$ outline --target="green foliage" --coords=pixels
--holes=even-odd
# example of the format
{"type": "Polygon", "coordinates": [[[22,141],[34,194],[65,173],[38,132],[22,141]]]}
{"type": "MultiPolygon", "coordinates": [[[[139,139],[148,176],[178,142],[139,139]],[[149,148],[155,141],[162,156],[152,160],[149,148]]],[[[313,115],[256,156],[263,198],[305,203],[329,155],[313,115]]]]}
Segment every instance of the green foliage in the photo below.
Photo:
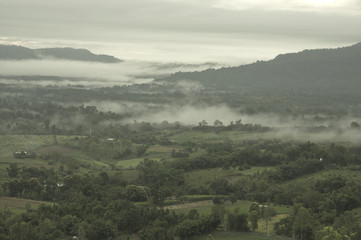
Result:
{"type": "Polygon", "coordinates": [[[249,231],[248,222],[248,214],[244,213],[239,213],[235,211],[234,213],[228,213],[227,216],[227,229],[231,231],[236,231],[245,232],[249,231]]]}
{"type": "Polygon", "coordinates": [[[149,226],[143,230],[142,230],[140,234],[140,238],[143,240],[173,240],[174,238],[174,236],[173,231],[167,228],[168,223],[164,221],[157,220],[150,226],[149,226]]]}
{"type": "Polygon", "coordinates": [[[345,234],[341,234],[339,233],[331,227],[326,227],[316,233],[316,240],[351,240],[351,237],[345,234]]]}
{"type": "Polygon", "coordinates": [[[79,220],[76,216],[68,215],[63,216],[60,223],[61,229],[65,234],[70,235],[76,235],[78,231],[78,226],[80,222],[80,218],[79,220]]]}
{"type": "Polygon", "coordinates": [[[253,210],[254,211],[251,211],[249,216],[251,223],[251,231],[253,231],[253,232],[258,228],[258,224],[259,214],[257,211],[253,210]]]}
{"type": "Polygon", "coordinates": [[[307,239],[311,240],[314,239],[314,221],[308,209],[307,209],[303,207],[299,207],[297,211],[293,225],[293,232],[296,238],[296,239],[303,240],[307,239]]]}
{"type": "Polygon", "coordinates": [[[10,178],[14,178],[18,176],[20,169],[16,163],[11,163],[9,167],[7,168],[6,168],[8,175],[10,178]]]}
{"type": "Polygon", "coordinates": [[[143,186],[129,185],[127,185],[123,192],[123,195],[126,200],[136,202],[143,202],[147,200],[149,195],[149,189],[143,186]]]}
{"type": "Polygon", "coordinates": [[[280,165],[271,177],[272,178],[281,181],[293,179],[306,174],[307,174],[324,169],[324,164],[318,159],[298,159],[295,161],[293,161],[286,164],[280,165]]]}
{"type": "Polygon", "coordinates": [[[136,147],[136,151],[137,157],[140,157],[144,155],[148,148],[146,145],[141,145],[136,147]]]}
{"type": "Polygon", "coordinates": [[[182,239],[188,239],[194,236],[200,235],[211,231],[215,229],[219,224],[220,223],[218,219],[217,219],[212,216],[208,217],[202,217],[198,219],[194,220],[190,219],[187,219],[178,224],[175,230],[175,235],[180,237],[182,239]]]}
{"type": "Polygon", "coordinates": [[[289,216],[284,218],[282,218],[278,223],[277,221],[274,225],[274,230],[277,235],[289,236],[290,237],[292,236],[293,230],[294,217],[293,216],[289,216]]]}

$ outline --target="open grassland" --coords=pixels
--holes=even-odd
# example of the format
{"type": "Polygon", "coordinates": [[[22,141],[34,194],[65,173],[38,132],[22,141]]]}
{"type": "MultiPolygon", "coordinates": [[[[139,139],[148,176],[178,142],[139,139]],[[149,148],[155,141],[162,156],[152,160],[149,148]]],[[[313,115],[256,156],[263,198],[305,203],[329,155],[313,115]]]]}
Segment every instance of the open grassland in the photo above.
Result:
{"type": "Polygon", "coordinates": [[[0,197],[0,209],[5,210],[3,209],[7,209],[17,214],[25,212],[27,209],[28,208],[33,209],[37,209],[40,205],[45,204],[51,204],[47,202],[37,201],[26,199],[15,198],[5,197],[0,197]]]}
{"type": "MultiPolygon", "coordinates": [[[[0,170],[3,174],[6,169],[11,163],[15,163],[22,167],[42,167],[58,169],[62,165],[67,165],[61,161],[57,161],[49,160],[40,156],[53,155],[57,155],[70,158],[75,160],[80,164],[79,172],[105,170],[110,169],[110,165],[111,161],[102,159],[98,159],[88,153],[72,147],[72,142],[83,137],[75,136],[63,136],[41,135],[0,135],[0,170]],[[20,159],[13,156],[14,151],[25,151],[31,153],[36,153],[37,157],[35,158],[28,158],[20,159]]],[[[136,165],[139,161],[134,164],[130,164],[131,160],[130,159],[128,165],[136,165]]]]}
{"type": "MultiPolygon", "coordinates": [[[[164,208],[168,209],[176,211],[174,212],[183,213],[188,213],[189,210],[193,209],[197,210],[200,214],[208,215],[211,214],[213,206],[214,206],[213,202],[210,200],[205,200],[207,201],[190,202],[174,205],[168,206],[164,208]]],[[[228,201],[225,202],[223,206],[225,207],[225,209],[231,212],[237,209],[239,212],[248,213],[250,207],[252,202],[244,200],[240,200],[233,204],[232,204],[228,201]]],[[[287,206],[275,206],[274,208],[276,212],[276,214],[289,214],[292,212],[292,208],[287,206]]]]}
{"type": "MultiPolygon", "coordinates": [[[[0,135],[0,155],[5,154],[9,152],[11,153],[15,151],[33,151],[40,147],[49,146],[58,144],[60,145],[78,136],[63,136],[59,135],[55,136],[51,135],[0,135]]],[[[82,137],[77,137],[80,138],[82,137]]]]}
{"type": "Polygon", "coordinates": [[[211,182],[218,178],[223,178],[227,179],[231,182],[235,182],[244,176],[248,175],[252,175],[258,172],[262,172],[264,170],[272,169],[272,167],[252,167],[252,168],[240,171],[237,169],[232,169],[234,168],[228,169],[218,168],[199,170],[185,173],[185,182],[187,185],[198,186],[203,186],[207,185],[211,182]]]}
{"type": "Polygon", "coordinates": [[[354,166],[349,166],[351,167],[346,167],[338,169],[326,169],[310,174],[305,175],[295,179],[281,183],[280,185],[296,185],[306,187],[312,185],[318,180],[326,179],[326,178],[334,176],[339,176],[343,177],[349,181],[361,181],[361,173],[360,169],[355,169],[354,166]]]}
{"type": "MultiPolygon", "coordinates": [[[[138,164],[144,160],[144,158],[132,158],[134,159],[123,160],[117,161],[117,162],[116,166],[123,169],[135,168],[138,164]]],[[[159,160],[161,159],[150,158],[153,160],[159,160]]]]}
{"type": "Polygon", "coordinates": [[[128,170],[122,170],[117,173],[117,174],[119,173],[127,182],[131,184],[131,183],[135,182],[135,181],[138,177],[138,171],[136,170],[130,170],[126,169],[128,170]]]}
{"type": "MultiPolygon", "coordinates": [[[[177,213],[187,214],[191,209],[195,209],[201,215],[210,215],[212,212],[212,208],[215,206],[211,200],[205,201],[191,202],[169,206],[165,207],[166,209],[173,210],[177,213]]],[[[275,234],[273,230],[274,224],[279,221],[283,218],[287,217],[292,211],[292,207],[284,206],[273,206],[276,212],[275,216],[271,218],[268,224],[268,231],[267,226],[266,220],[262,219],[258,220],[258,226],[257,233],[267,234],[267,231],[270,235],[275,234]]],[[[236,210],[242,213],[249,213],[249,209],[251,205],[251,201],[242,200],[232,204],[227,201],[222,205],[225,207],[226,212],[233,212],[236,210]]],[[[225,222],[223,227],[225,228],[226,224],[225,222]]],[[[234,238],[237,239],[244,239],[242,238],[234,238]]],[[[252,238],[244,238],[247,239],[254,239],[252,238]]],[[[234,239],[233,237],[228,239],[234,239]]],[[[218,239],[223,239],[222,237],[218,239]]]]}

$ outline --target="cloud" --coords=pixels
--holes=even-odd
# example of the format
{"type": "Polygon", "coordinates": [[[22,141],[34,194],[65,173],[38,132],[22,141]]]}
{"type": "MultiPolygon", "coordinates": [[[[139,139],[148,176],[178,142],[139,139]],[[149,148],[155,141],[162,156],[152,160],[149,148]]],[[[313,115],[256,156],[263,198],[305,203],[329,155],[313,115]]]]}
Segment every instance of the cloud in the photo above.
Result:
{"type": "Polygon", "coordinates": [[[151,62],[129,61],[113,64],[109,64],[89,62],[71,61],[48,59],[46,60],[7,61],[0,61],[0,83],[11,84],[34,85],[55,85],[59,86],[76,85],[92,86],[101,87],[119,85],[127,85],[135,83],[145,83],[153,81],[153,77],[170,74],[179,71],[188,71],[203,70],[211,67],[220,66],[213,63],[193,64],[170,63],[166,64],[151,62]],[[39,79],[28,79],[19,77],[15,78],[6,76],[44,76],[39,79]],[[55,81],[52,77],[59,77],[64,78],[55,81]],[[51,76],[47,79],[46,76],[51,76]]]}
{"type": "Polygon", "coordinates": [[[194,62],[215,61],[230,64],[240,64],[274,57],[279,53],[299,51],[305,48],[333,47],[342,44],[354,43],[361,40],[359,25],[361,20],[360,5],[356,0],[270,0],[266,1],[254,0],[126,0],[119,1],[111,0],[102,1],[90,0],[69,1],[22,0],[1,0],[0,5],[0,26],[2,38],[15,38],[17,43],[29,38],[28,44],[36,45],[80,47],[89,46],[91,51],[114,55],[121,59],[132,59],[152,61],[190,61],[194,62]]]}
{"type": "Polygon", "coordinates": [[[357,0],[270,0],[266,1],[262,0],[217,0],[213,5],[213,7],[234,10],[261,9],[269,11],[275,10],[290,11],[294,11],[323,12],[323,13],[331,11],[332,12],[337,12],[341,14],[360,14],[361,10],[359,4],[357,0]]]}

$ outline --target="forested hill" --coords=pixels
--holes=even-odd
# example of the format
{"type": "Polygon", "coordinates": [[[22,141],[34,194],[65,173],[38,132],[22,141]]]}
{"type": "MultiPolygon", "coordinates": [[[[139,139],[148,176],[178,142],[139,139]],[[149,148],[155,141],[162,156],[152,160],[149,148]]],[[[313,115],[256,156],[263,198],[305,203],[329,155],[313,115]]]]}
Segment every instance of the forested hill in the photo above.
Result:
{"type": "Polygon", "coordinates": [[[200,82],[206,87],[213,87],[219,89],[235,89],[258,90],[279,90],[310,91],[323,93],[330,92],[350,92],[361,91],[361,42],[352,46],[334,49],[328,49],[306,50],[298,53],[282,54],[269,61],[258,61],[252,64],[235,67],[224,68],[216,70],[210,69],[199,72],[179,72],[172,75],[159,81],[179,81],[183,80],[196,81],[200,82]]]}
{"type": "Polygon", "coordinates": [[[41,59],[50,58],[70,60],[81,61],[94,62],[115,63],[122,61],[112,56],[106,55],[98,55],[93,53],[88,50],[84,49],[64,48],[54,48],[34,49],[30,49],[25,47],[12,45],[0,45],[0,60],[18,60],[41,59]]]}

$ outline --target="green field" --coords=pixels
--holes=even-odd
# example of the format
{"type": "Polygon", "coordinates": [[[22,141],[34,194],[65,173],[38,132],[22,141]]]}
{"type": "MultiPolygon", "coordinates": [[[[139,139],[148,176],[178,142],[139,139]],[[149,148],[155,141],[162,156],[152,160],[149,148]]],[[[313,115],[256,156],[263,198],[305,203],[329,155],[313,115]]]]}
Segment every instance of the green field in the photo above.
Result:
{"type": "Polygon", "coordinates": [[[272,167],[252,167],[249,169],[240,171],[237,169],[232,169],[234,168],[228,169],[218,168],[199,170],[194,171],[186,173],[185,176],[185,181],[187,185],[198,186],[203,186],[208,184],[218,178],[224,178],[230,181],[231,182],[235,182],[241,178],[242,176],[251,175],[264,170],[272,169],[272,167]]]}
{"type": "MultiPolygon", "coordinates": [[[[166,209],[175,210],[176,212],[185,213],[192,209],[196,209],[200,214],[208,215],[212,213],[212,208],[214,205],[212,201],[210,200],[204,200],[206,201],[189,202],[165,207],[166,209]]],[[[235,204],[231,204],[228,200],[224,204],[225,209],[229,211],[233,211],[238,208],[239,212],[248,213],[249,208],[252,202],[250,201],[243,200],[238,200],[235,204]]],[[[274,207],[275,209],[277,214],[289,214],[292,212],[292,208],[285,206],[276,206],[274,207]]]]}
{"type": "Polygon", "coordinates": [[[14,198],[6,197],[0,197],[0,209],[5,210],[3,209],[7,209],[14,213],[18,214],[23,213],[27,211],[27,209],[37,209],[40,205],[44,204],[48,204],[50,203],[40,201],[36,201],[27,199],[14,198]]]}

